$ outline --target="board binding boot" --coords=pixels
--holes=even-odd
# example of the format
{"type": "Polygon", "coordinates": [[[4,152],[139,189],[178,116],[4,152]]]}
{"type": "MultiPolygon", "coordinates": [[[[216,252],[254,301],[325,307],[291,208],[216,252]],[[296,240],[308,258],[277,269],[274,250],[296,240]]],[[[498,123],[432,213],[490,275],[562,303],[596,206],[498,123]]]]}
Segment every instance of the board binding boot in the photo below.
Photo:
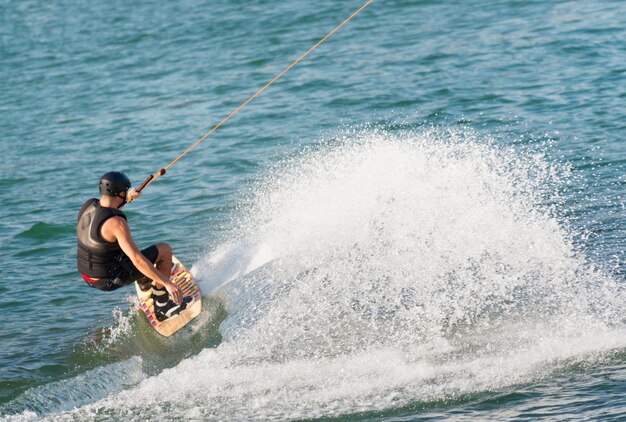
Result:
{"type": "Polygon", "coordinates": [[[154,303],[154,313],[158,321],[162,322],[166,320],[177,316],[195,302],[195,298],[192,296],[185,296],[179,305],[170,300],[169,295],[165,287],[158,288],[153,285],[152,288],[152,296],[154,303]]]}

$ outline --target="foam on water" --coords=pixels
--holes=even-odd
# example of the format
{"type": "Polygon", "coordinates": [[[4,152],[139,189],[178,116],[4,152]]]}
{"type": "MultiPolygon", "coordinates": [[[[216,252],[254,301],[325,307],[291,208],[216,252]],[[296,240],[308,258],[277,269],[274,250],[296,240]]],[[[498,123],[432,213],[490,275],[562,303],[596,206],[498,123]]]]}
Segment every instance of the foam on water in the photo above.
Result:
{"type": "Polygon", "coordinates": [[[1,414],[7,414],[16,411],[23,411],[10,417],[6,416],[6,420],[32,420],[37,419],[37,415],[68,411],[77,407],[99,400],[130,386],[138,384],[144,377],[141,367],[141,358],[134,357],[125,361],[103,366],[83,373],[73,378],[55,382],[29,389],[17,399],[0,408],[1,414]]]}
{"type": "Polygon", "coordinates": [[[387,134],[374,131],[346,134],[342,139],[320,145],[274,167],[252,190],[250,201],[230,236],[193,269],[204,281],[203,290],[222,296],[230,313],[220,329],[225,339],[217,349],[209,348],[133,388],[65,414],[50,415],[53,419],[78,418],[197,418],[271,420],[320,417],[390,409],[435,400],[447,400],[544,378],[575,363],[595,364],[626,345],[626,326],[622,310],[626,294],[615,279],[590,264],[573,244],[570,229],[557,219],[561,169],[550,164],[540,153],[502,147],[471,132],[435,130],[418,133],[387,134]]]}

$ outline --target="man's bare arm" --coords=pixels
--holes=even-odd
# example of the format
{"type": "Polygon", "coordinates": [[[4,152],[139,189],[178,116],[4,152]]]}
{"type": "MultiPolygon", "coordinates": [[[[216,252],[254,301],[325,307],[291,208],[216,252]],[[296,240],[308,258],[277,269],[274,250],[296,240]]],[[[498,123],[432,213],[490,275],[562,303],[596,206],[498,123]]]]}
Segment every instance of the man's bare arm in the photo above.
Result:
{"type": "Polygon", "coordinates": [[[138,270],[147,277],[159,283],[164,285],[173,301],[178,304],[183,300],[183,293],[179,287],[173,283],[169,281],[169,277],[165,275],[155,268],[151,262],[142,254],[136,245],[131,235],[130,229],[126,221],[120,217],[113,217],[105,222],[102,228],[103,236],[105,233],[105,225],[106,227],[106,234],[112,235],[118,242],[123,252],[127,255],[138,270]]]}

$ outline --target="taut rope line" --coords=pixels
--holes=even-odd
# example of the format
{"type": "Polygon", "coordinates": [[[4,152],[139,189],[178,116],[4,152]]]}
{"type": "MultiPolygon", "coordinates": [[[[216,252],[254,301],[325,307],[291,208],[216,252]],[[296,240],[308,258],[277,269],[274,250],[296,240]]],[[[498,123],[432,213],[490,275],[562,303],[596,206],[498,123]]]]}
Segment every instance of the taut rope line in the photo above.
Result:
{"type": "Polygon", "coordinates": [[[254,99],[259,96],[262,92],[295,66],[320,45],[346,24],[354,17],[371,4],[375,0],[369,0],[364,4],[350,16],[326,35],[319,41],[275,77],[222,120],[196,142],[190,146],[181,154],[166,166],[154,174],[147,177],[145,181],[136,189],[139,193],[155,180],[165,174],[167,170],[188,153],[207,138],[254,99]]]}

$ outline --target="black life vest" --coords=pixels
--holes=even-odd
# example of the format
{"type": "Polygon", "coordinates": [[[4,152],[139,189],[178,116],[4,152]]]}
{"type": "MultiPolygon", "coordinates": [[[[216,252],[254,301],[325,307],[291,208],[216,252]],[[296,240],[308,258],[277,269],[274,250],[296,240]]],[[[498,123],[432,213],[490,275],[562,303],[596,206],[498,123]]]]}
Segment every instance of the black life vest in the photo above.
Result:
{"type": "Polygon", "coordinates": [[[120,210],[101,206],[96,198],[87,201],[82,207],[78,215],[77,230],[77,267],[80,272],[85,275],[92,278],[107,278],[109,275],[109,268],[116,262],[115,260],[122,252],[118,242],[108,242],[102,238],[100,229],[103,223],[110,218],[120,216],[126,220],[125,214],[120,210]]]}

